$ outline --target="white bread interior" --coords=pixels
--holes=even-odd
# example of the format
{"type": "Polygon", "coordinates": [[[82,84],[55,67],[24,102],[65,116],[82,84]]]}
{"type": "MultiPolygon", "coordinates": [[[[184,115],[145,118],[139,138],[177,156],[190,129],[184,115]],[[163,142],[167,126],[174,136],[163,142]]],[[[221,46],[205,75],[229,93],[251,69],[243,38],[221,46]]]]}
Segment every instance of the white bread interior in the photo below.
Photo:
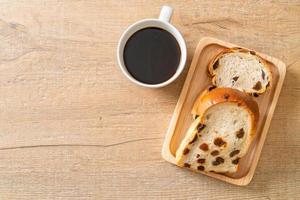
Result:
{"type": "Polygon", "coordinates": [[[271,73],[267,65],[261,58],[246,51],[230,50],[232,51],[222,53],[213,61],[209,67],[209,71],[213,76],[212,83],[218,87],[227,87],[237,89],[249,93],[254,94],[252,93],[260,94],[266,91],[267,87],[270,85],[271,77],[271,73]]]}
{"type": "Polygon", "coordinates": [[[189,128],[185,137],[181,143],[176,153],[176,162],[178,166],[190,168],[195,171],[213,171],[219,173],[233,173],[237,171],[239,166],[239,159],[243,157],[247,152],[255,134],[255,129],[259,114],[257,103],[249,96],[237,90],[228,88],[217,88],[209,92],[206,90],[200,96],[195,103],[194,112],[197,116],[197,117],[189,128]]]}

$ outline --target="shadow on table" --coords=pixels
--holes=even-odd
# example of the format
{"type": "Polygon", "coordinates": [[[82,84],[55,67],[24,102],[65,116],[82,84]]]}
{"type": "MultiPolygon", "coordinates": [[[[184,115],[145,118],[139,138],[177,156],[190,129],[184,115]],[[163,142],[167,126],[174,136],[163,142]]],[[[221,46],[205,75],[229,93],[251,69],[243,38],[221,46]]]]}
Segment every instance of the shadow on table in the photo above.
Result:
{"type": "Polygon", "coordinates": [[[282,187],[282,191],[286,191],[291,186],[296,183],[297,176],[296,175],[297,167],[296,160],[299,159],[298,152],[299,154],[299,138],[295,134],[299,133],[300,120],[298,115],[300,108],[300,80],[297,76],[297,74],[293,74],[291,71],[287,71],[284,84],[274,114],[269,130],[254,177],[247,189],[248,190],[267,192],[273,188],[277,188],[282,187]]]}

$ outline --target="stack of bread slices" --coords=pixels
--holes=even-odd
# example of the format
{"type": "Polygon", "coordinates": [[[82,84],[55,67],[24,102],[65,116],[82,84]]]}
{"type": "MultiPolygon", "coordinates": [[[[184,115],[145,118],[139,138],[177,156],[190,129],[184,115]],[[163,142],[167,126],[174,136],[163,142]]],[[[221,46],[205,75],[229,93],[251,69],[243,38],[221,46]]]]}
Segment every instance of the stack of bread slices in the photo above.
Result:
{"type": "Polygon", "coordinates": [[[264,60],[259,57],[255,52],[240,48],[233,48],[224,50],[213,58],[208,66],[209,73],[212,77],[212,86],[208,87],[196,100],[192,109],[193,121],[187,132],[176,153],[176,162],[179,166],[188,168],[194,171],[202,171],[220,173],[236,173],[239,167],[239,161],[247,152],[252,141],[256,134],[256,127],[259,116],[259,111],[257,103],[252,96],[257,96],[265,92],[271,84],[271,73],[270,69],[264,60]]]}

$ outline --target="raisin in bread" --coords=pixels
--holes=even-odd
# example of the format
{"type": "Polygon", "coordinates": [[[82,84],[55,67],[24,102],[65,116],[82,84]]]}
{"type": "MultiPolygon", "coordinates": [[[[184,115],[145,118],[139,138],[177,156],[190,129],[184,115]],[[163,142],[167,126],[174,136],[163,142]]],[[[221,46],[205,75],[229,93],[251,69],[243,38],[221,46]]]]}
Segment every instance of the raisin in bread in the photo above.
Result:
{"type": "Polygon", "coordinates": [[[225,87],[234,88],[245,92],[251,94],[257,95],[265,92],[267,88],[270,84],[271,78],[271,72],[266,62],[255,53],[255,52],[240,48],[234,48],[230,49],[227,49],[218,54],[209,64],[208,68],[209,72],[213,77],[212,82],[214,86],[221,87],[225,87]]]}
{"type": "Polygon", "coordinates": [[[196,101],[192,113],[197,116],[187,133],[176,153],[176,162],[178,166],[190,168],[195,171],[213,171],[219,173],[232,173],[237,171],[238,167],[239,159],[245,155],[255,135],[256,124],[259,116],[258,104],[248,95],[238,90],[227,88],[216,88],[210,91],[205,91],[196,101]]]}

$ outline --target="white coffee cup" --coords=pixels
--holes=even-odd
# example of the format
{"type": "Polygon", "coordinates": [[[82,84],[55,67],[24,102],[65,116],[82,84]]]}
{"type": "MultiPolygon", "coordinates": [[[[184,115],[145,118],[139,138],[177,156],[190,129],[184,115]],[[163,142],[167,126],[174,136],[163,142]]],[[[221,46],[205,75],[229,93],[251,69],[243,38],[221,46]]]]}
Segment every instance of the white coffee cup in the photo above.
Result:
{"type": "Polygon", "coordinates": [[[160,15],[158,19],[145,19],[137,22],[128,27],[124,32],[121,37],[118,44],[117,53],[117,57],[118,63],[122,71],[127,78],[133,82],[141,86],[152,88],[159,88],[167,85],[174,81],[182,72],[185,66],[186,61],[187,57],[187,51],[185,42],[182,36],[178,30],[174,26],[169,23],[172,13],[172,8],[168,6],[163,6],[161,10],[160,15]],[[123,58],[124,48],[128,40],[135,32],[148,27],[155,27],[163,29],[167,31],[173,35],[177,41],[180,48],[181,54],[180,62],[174,75],[170,78],[164,82],[156,84],[149,84],[141,82],[137,80],[133,77],[131,75],[128,71],[124,63],[124,56],[123,58]]]}

